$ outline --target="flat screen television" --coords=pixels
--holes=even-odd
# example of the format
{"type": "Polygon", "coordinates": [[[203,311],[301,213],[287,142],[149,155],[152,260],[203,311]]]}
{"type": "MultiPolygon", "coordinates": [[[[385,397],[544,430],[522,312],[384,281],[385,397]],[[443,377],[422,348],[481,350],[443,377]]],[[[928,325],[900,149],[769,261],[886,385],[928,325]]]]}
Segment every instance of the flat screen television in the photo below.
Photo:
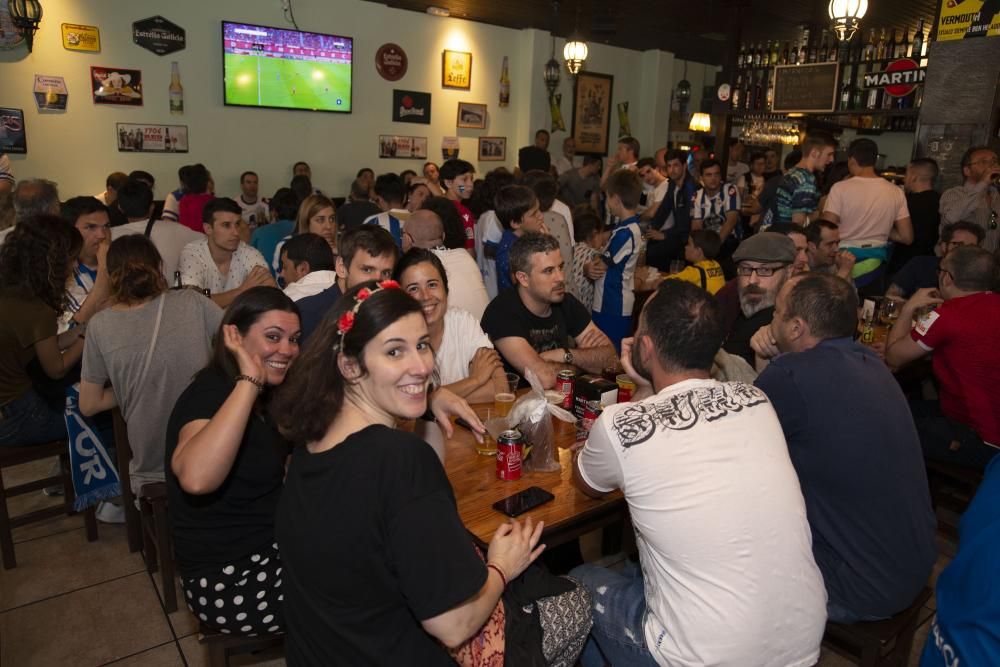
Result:
{"type": "Polygon", "coordinates": [[[349,37],[222,21],[224,61],[224,101],[225,105],[350,113],[352,109],[352,78],[353,40],[349,37]]]}

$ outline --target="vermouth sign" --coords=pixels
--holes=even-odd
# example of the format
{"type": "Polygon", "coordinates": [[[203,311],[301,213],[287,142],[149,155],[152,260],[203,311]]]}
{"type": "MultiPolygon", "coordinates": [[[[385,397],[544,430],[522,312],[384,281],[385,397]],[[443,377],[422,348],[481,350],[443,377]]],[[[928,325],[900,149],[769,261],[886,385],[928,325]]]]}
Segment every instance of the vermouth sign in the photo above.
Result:
{"type": "Polygon", "coordinates": [[[869,72],[864,75],[863,89],[883,88],[888,95],[896,97],[905,97],[914,91],[916,87],[924,82],[926,74],[926,69],[920,67],[915,60],[907,58],[891,62],[882,72],[869,72]]]}

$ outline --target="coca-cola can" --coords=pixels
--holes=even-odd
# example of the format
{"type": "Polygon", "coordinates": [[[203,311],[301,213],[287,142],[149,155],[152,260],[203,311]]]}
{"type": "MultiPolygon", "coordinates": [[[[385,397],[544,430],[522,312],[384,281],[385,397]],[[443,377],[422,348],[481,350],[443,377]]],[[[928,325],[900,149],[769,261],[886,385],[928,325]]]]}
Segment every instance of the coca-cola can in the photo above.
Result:
{"type": "Polygon", "coordinates": [[[516,429],[510,429],[502,432],[497,438],[496,468],[498,479],[509,481],[520,479],[521,475],[524,443],[521,432],[516,429]]]}
{"type": "Polygon", "coordinates": [[[571,370],[560,370],[557,374],[556,390],[563,394],[563,399],[561,407],[572,412],[574,403],[574,390],[576,373],[571,370]]]}
{"type": "Polygon", "coordinates": [[[584,409],[583,416],[581,420],[581,430],[588,433],[591,429],[594,423],[603,411],[601,404],[595,400],[591,400],[586,403],[584,409]]]}

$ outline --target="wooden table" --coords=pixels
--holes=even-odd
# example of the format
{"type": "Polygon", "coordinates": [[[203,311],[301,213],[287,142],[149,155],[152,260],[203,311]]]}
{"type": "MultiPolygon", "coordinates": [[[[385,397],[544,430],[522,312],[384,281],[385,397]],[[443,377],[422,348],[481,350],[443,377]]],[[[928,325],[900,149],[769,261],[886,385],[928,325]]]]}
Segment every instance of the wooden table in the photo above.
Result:
{"type": "Polygon", "coordinates": [[[514,481],[497,480],[495,457],[477,454],[473,435],[465,429],[456,425],[454,437],[446,442],[445,468],[457,500],[459,513],[465,526],[483,546],[488,544],[497,528],[508,520],[507,516],[493,509],[492,504],[531,486],[541,487],[554,495],[555,499],[519,516],[519,521],[529,516],[535,521],[544,520],[543,541],[550,547],[575,539],[591,531],[614,523],[627,517],[627,505],[621,493],[616,491],[599,500],[590,498],[577,490],[572,481],[572,453],[569,448],[574,440],[571,428],[559,428],[557,440],[560,454],[561,470],[545,473],[523,471],[521,479],[514,481]]]}

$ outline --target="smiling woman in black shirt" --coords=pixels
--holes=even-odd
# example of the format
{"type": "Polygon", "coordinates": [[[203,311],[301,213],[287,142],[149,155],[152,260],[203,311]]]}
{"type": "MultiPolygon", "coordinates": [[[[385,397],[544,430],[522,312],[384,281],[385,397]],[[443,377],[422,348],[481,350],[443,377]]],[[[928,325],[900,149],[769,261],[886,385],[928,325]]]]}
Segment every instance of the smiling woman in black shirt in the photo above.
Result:
{"type": "Polygon", "coordinates": [[[165,465],[172,532],[187,605],[202,621],[226,634],[253,635],[283,631],[281,564],[274,538],[274,515],[282,487],[287,447],[263,411],[272,387],[280,385],[299,352],[299,314],[293,302],[276,287],[257,287],[244,292],[229,305],[217,335],[213,359],[178,399],[168,424],[165,465]]]}

